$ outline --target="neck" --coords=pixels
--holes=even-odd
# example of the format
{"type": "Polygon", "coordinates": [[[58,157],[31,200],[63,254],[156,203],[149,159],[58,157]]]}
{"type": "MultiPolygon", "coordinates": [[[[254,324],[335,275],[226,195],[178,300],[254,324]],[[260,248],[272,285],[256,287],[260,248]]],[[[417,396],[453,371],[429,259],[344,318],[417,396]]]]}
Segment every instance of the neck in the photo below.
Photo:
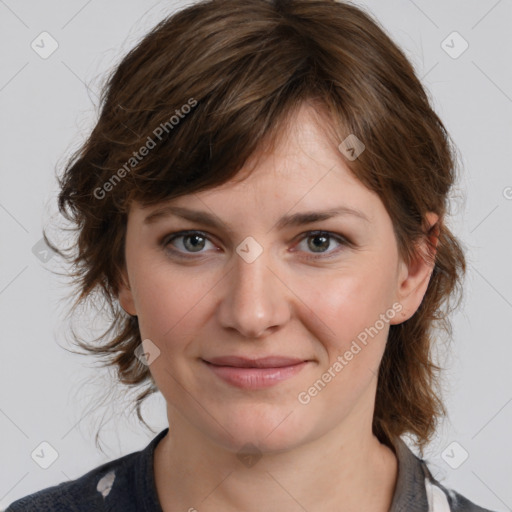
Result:
{"type": "Polygon", "coordinates": [[[155,477],[158,496],[164,512],[183,510],[210,512],[221,510],[228,512],[263,510],[270,512],[295,512],[299,510],[331,512],[353,512],[363,510],[370,512],[387,512],[392,501],[397,479],[397,460],[393,450],[378,441],[369,429],[358,429],[351,425],[341,425],[314,440],[289,450],[260,453],[250,458],[245,458],[213,441],[176,413],[168,433],[155,448],[155,477]]]}

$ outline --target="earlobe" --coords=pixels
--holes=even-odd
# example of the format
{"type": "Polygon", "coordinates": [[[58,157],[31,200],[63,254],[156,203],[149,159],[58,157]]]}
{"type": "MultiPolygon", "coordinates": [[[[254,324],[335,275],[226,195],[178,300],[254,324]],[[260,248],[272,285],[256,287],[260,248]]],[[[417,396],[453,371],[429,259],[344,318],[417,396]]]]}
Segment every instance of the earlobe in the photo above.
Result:
{"type": "Polygon", "coordinates": [[[435,257],[439,233],[438,215],[429,211],[426,215],[426,219],[428,223],[427,232],[427,236],[433,246],[433,250],[429,249],[427,241],[425,239],[421,241],[414,258],[408,266],[403,262],[401,262],[400,276],[397,285],[398,286],[397,293],[398,302],[402,305],[402,313],[393,323],[397,324],[405,321],[415,314],[421,303],[426,292],[435,263],[435,257]]]}

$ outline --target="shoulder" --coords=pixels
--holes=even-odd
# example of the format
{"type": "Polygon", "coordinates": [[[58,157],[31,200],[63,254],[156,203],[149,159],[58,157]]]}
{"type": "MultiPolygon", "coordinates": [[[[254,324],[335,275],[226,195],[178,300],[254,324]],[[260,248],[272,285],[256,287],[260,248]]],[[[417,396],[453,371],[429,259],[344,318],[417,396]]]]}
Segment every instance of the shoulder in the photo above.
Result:
{"type": "Polygon", "coordinates": [[[14,502],[4,512],[39,512],[43,510],[54,512],[84,512],[108,510],[122,510],[126,512],[144,509],[146,506],[155,507],[157,500],[153,477],[153,456],[154,448],[160,439],[164,436],[168,429],[166,429],[159,434],[142,450],[134,452],[104,464],[93,469],[79,478],[37,491],[14,502]]]}
{"type": "Polygon", "coordinates": [[[398,477],[391,508],[391,512],[496,512],[477,505],[464,496],[440,483],[432,474],[425,460],[417,456],[401,438],[397,437],[392,440],[393,447],[398,459],[398,477]]]}
{"type": "MultiPolygon", "coordinates": [[[[429,511],[435,512],[439,511],[460,512],[496,512],[479,506],[454,490],[448,488],[444,486],[431,476],[430,471],[427,470],[428,474],[425,479],[425,485],[429,506],[429,511]]],[[[423,462],[426,468],[426,464],[423,462]]]]}
{"type": "Polygon", "coordinates": [[[57,512],[63,511],[76,512],[83,512],[93,510],[105,510],[104,499],[110,491],[115,480],[116,485],[125,489],[130,489],[129,484],[131,469],[136,453],[135,453],[107,463],[90,471],[79,478],[37,491],[14,502],[4,512],[28,512],[45,510],[57,512]]]}

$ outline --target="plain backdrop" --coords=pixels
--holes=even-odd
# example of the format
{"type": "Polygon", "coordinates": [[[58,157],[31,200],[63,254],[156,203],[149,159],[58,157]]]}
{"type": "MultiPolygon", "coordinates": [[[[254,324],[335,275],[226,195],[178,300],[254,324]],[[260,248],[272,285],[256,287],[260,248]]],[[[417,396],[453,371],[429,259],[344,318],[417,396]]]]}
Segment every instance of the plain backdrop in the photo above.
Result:
{"type": "MultiPolygon", "coordinates": [[[[57,258],[49,258],[40,245],[43,227],[55,219],[57,186],[54,172],[85,139],[96,120],[100,80],[148,30],[166,15],[183,6],[185,2],[118,0],[72,0],[66,1],[0,0],[0,105],[1,111],[0,264],[0,303],[2,334],[0,384],[0,510],[23,495],[79,476],[104,462],[143,448],[166,424],[164,399],[159,394],[152,397],[143,410],[154,432],[149,431],[124,412],[133,394],[123,388],[96,412],[89,412],[111,377],[87,358],[66,351],[68,323],[65,317],[70,292],[65,280],[51,273],[61,269],[57,258]],[[34,459],[41,450],[57,459],[45,470],[34,459]],[[97,450],[93,436],[103,416],[106,423],[101,435],[103,451],[97,450]],[[59,47],[49,56],[40,55],[54,44],[59,47]]],[[[453,319],[451,353],[444,354],[446,399],[449,416],[428,448],[426,460],[437,479],[479,504],[496,511],[512,511],[512,381],[510,365],[512,358],[512,171],[512,99],[511,36],[512,5],[510,1],[375,0],[355,3],[368,9],[408,55],[433,100],[433,104],[459,148],[463,174],[454,192],[450,226],[466,247],[469,262],[463,304],[453,319]]],[[[98,320],[84,313],[83,324],[92,331],[98,320]]]]}

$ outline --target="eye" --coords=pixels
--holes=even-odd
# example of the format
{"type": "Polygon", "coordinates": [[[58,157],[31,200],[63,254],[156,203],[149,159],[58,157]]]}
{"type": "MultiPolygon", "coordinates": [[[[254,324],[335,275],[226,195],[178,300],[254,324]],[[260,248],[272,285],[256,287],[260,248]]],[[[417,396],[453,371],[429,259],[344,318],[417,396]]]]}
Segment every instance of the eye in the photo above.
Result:
{"type": "MultiPolygon", "coordinates": [[[[167,247],[175,242],[179,240],[174,247],[179,246],[185,249],[185,252],[194,253],[201,253],[201,251],[205,246],[208,240],[209,240],[207,235],[199,231],[189,231],[185,232],[181,232],[173,234],[164,238],[163,245],[167,247]]],[[[169,249],[173,252],[178,253],[183,252],[179,250],[169,249]]]]}
{"type": "Polygon", "coordinates": [[[301,240],[301,243],[305,242],[306,249],[311,250],[314,254],[318,254],[319,256],[314,255],[308,259],[313,259],[322,257],[327,254],[329,258],[333,253],[338,253],[340,249],[336,250],[325,250],[330,247],[333,240],[341,246],[347,246],[351,243],[345,238],[340,235],[324,231],[312,231],[305,234],[301,240]]]}
{"type": "MultiPolygon", "coordinates": [[[[343,246],[352,246],[351,242],[341,235],[325,231],[311,231],[303,234],[297,247],[304,243],[303,251],[307,252],[311,251],[313,254],[307,259],[315,259],[329,257],[333,254],[338,253],[343,246]],[[332,250],[327,250],[331,245],[334,240],[341,248],[332,250]]],[[[174,254],[187,258],[187,254],[202,254],[204,249],[208,243],[212,243],[206,233],[199,231],[182,231],[165,236],[162,241],[162,246],[174,254]]]]}

